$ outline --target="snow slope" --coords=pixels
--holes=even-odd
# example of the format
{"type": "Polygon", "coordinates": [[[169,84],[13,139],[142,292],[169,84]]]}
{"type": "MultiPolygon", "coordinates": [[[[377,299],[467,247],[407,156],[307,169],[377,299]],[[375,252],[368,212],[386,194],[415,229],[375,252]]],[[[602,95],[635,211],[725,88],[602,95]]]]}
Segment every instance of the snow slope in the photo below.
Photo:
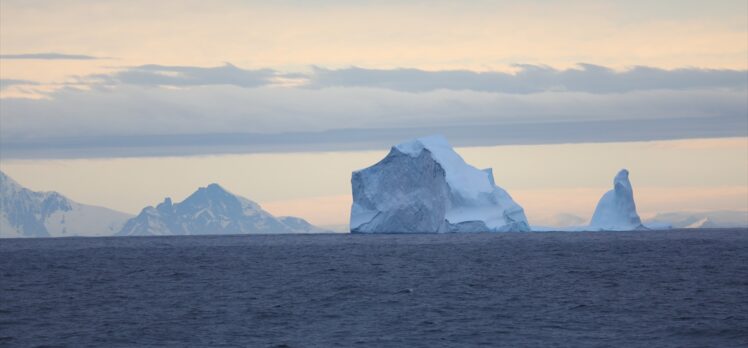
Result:
{"type": "Polygon", "coordinates": [[[318,227],[311,224],[302,218],[290,216],[282,216],[277,218],[281,222],[287,226],[294,230],[294,233],[331,233],[334,231],[327,230],[323,228],[318,227]]]}

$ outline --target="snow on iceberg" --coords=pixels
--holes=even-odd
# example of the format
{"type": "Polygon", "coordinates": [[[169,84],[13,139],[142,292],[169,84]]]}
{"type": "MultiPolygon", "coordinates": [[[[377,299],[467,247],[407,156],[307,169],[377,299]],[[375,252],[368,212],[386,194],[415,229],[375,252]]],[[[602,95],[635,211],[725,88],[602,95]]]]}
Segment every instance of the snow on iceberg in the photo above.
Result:
{"type": "Polygon", "coordinates": [[[623,168],[614,178],[614,188],[603,195],[596,208],[590,223],[590,228],[594,230],[632,230],[645,229],[637,212],[633,196],[633,190],[629,178],[629,171],[623,168]]]}
{"type": "Polygon", "coordinates": [[[480,170],[466,163],[442,136],[430,136],[402,143],[392,148],[387,156],[375,165],[352,173],[352,184],[353,202],[351,211],[350,228],[352,233],[421,233],[530,231],[529,224],[521,206],[514,202],[506,191],[494,184],[492,169],[480,170]]]}

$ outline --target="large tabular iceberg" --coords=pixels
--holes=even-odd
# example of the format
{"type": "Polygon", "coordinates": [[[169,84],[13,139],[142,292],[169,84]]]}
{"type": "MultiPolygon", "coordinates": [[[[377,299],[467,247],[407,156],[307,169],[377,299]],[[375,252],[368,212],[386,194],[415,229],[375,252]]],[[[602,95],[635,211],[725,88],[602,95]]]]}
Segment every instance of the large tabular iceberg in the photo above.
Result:
{"type": "Polygon", "coordinates": [[[623,168],[614,178],[614,188],[603,195],[596,208],[590,223],[590,228],[596,230],[628,230],[645,229],[637,212],[633,196],[633,190],[629,178],[629,171],[623,168]]]}
{"type": "Polygon", "coordinates": [[[406,142],[393,147],[385,158],[373,166],[353,172],[351,181],[353,197],[350,225],[351,233],[418,233],[530,231],[529,225],[522,207],[515,203],[506,191],[495,185],[491,169],[480,170],[466,163],[442,136],[430,136],[406,142]]]}

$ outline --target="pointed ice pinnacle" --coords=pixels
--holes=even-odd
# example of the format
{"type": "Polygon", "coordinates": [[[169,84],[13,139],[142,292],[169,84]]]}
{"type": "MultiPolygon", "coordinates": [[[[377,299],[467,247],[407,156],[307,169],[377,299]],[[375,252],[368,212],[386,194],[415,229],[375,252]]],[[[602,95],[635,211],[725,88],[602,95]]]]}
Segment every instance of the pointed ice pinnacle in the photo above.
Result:
{"type": "Polygon", "coordinates": [[[494,184],[491,170],[480,170],[468,164],[454,151],[449,143],[442,136],[430,136],[406,142],[393,147],[385,158],[371,167],[353,172],[351,181],[353,196],[350,226],[352,233],[419,233],[528,231],[529,227],[523,209],[502,189],[494,184]]]}
{"type": "Polygon", "coordinates": [[[629,173],[627,169],[622,169],[613,180],[614,188],[603,195],[598,204],[591,220],[590,227],[595,230],[631,230],[644,229],[639,216],[636,211],[632,187],[628,177],[629,173]]]}

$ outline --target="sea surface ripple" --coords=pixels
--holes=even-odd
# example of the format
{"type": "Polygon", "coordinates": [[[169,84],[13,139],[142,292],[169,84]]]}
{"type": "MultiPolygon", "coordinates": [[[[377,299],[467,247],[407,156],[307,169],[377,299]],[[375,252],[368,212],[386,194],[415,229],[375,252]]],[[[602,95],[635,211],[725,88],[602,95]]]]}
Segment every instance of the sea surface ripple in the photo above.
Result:
{"type": "Polygon", "coordinates": [[[748,229],[645,232],[454,234],[436,235],[278,235],[32,239],[0,240],[0,346],[132,347],[137,346],[170,347],[454,347],[744,347],[748,346],[748,229]]]}

